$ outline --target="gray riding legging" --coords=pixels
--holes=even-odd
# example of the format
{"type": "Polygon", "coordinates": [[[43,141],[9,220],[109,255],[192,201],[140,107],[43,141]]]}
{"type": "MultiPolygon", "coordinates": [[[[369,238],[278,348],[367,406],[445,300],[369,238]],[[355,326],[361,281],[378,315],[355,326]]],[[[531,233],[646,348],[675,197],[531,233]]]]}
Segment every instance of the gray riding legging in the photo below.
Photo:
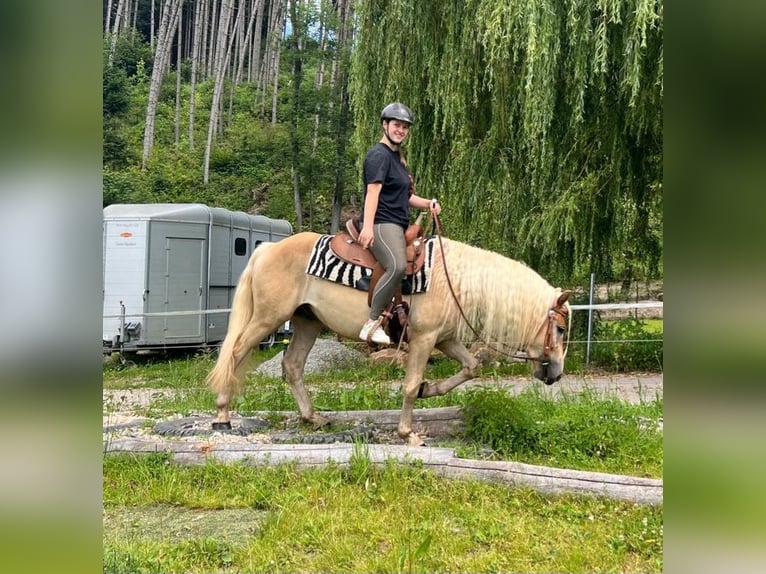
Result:
{"type": "Polygon", "coordinates": [[[371,250],[385,271],[376,286],[371,301],[370,318],[376,320],[391,301],[397,288],[400,284],[404,276],[406,267],[406,246],[403,228],[397,224],[387,223],[373,225],[374,240],[371,250]]]}

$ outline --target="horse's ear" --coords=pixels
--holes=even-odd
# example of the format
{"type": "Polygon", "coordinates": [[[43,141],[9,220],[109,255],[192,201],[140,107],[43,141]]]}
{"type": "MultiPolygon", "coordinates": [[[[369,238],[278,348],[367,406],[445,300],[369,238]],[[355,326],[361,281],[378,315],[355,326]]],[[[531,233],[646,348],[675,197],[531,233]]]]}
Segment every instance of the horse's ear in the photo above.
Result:
{"type": "Polygon", "coordinates": [[[564,303],[566,303],[570,296],[573,292],[572,290],[564,290],[559,296],[556,303],[556,307],[560,307],[564,305],[564,303]]]}

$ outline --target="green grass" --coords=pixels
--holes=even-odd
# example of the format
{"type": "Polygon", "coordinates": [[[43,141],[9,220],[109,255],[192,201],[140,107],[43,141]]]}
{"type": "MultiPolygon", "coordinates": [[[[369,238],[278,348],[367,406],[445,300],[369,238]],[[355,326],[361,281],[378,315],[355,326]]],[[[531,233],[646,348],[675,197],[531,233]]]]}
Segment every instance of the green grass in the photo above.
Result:
{"type": "Polygon", "coordinates": [[[124,368],[113,362],[104,363],[102,374],[102,388],[112,390],[142,388],[172,388],[177,389],[203,387],[205,378],[215,363],[215,356],[206,353],[193,356],[177,357],[166,357],[162,356],[152,357],[130,357],[137,365],[124,368]]]}
{"type": "MultiPolygon", "coordinates": [[[[204,466],[186,467],[173,464],[166,455],[109,454],[104,457],[104,572],[149,572],[362,571],[411,572],[519,571],[530,572],[662,571],[662,508],[574,496],[547,498],[533,491],[475,481],[443,479],[417,465],[372,465],[360,444],[348,468],[336,466],[298,472],[292,465],[264,468],[210,462],[204,466]]],[[[662,433],[652,425],[662,416],[663,400],[649,397],[637,406],[587,392],[553,401],[533,386],[516,397],[498,389],[479,387],[417,402],[417,408],[460,404],[466,411],[466,437],[451,444],[461,456],[507,459],[536,464],[654,477],[662,475],[662,433]]],[[[192,357],[145,359],[136,367],[121,369],[104,365],[104,389],[146,388],[171,390],[171,396],[155,398],[142,414],[158,418],[200,412],[214,413],[213,396],[202,384],[215,359],[207,353],[192,357]]],[[[307,376],[315,405],[325,410],[399,409],[402,403],[398,384],[405,372],[396,366],[367,366],[307,376]]],[[[243,395],[233,405],[242,416],[258,411],[296,410],[287,385],[279,379],[250,375],[243,395]]],[[[446,378],[460,369],[453,361],[437,359],[428,364],[427,380],[446,378]]],[[[528,373],[528,366],[514,363],[484,369],[483,378],[528,373]]],[[[258,352],[253,365],[280,352],[274,349],[258,352]]]]}
{"type": "MultiPolygon", "coordinates": [[[[631,404],[616,398],[604,398],[591,391],[575,394],[564,394],[556,400],[546,397],[535,387],[531,387],[515,397],[500,389],[479,388],[467,391],[464,395],[463,410],[467,438],[475,446],[480,445],[485,453],[488,449],[492,458],[589,471],[661,478],[663,471],[663,434],[657,425],[663,414],[663,399],[645,400],[638,404],[631,404]]],[[[474,450],[469,446],[465,452],[466,457],[474,450]]]]}
{"type": "Polygon", "coordinates": [[[103,485],[104,513],[104,571],[118,574],[130,572],[255,572],[278,571],[345,572],[467,572],[471,571],[568,572],[625,571],[658,572],[662,571],[663,509],[578,496],[547,498],[529,490],[465,480],[445,480],[422,468],[391,463],[380,467],[372,465],[361,447],[347,469],[332,465],[324,469],[299,471],[291,465],[263,468],[215,463],[194,467],[175,466],[165,455],[109,455],[104,458],[103,485]],[[220,535],[213,535],[206,526],[217,519],[220,535]],[[247,524],[229,524],[238,518],[247,524]]]}

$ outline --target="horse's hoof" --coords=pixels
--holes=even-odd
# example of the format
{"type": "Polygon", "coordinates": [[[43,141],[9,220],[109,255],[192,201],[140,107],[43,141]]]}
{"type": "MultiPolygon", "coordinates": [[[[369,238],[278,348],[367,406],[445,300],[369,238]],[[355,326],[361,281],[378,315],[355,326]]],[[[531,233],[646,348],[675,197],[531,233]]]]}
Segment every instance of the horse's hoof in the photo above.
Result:
{"type": "Polygon", "coordinates": [[[231,422],[227,422],[212,422],[212,426],[211,424],[213,430],[231,430],[232,428],[231,422]]]}
{"type": "Polygon", "coordinates": [[[314,415],[310,421],[313,426],[314,430],[318,430],[324,427],[329,426],[331,422],[328,418],[318,415],[314,415]]]}
{"type": "Polygon", "coordinates": [[[407,439],[407,444],[410,446],[425,446],[425,442],[421,436],[416,433],[411,432],[407,439]]]}

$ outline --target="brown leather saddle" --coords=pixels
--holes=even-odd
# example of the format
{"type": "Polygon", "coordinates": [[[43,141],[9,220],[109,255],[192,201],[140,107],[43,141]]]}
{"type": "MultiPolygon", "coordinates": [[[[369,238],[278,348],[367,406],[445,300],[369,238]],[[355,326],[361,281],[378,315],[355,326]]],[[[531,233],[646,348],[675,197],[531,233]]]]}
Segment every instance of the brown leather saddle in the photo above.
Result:
{"type": "MultiPolygon", "coordinates": [[[[358,218],[350,218],[346,224],[347,233],[340,232],[334,236],[330,243],[330,248],[336,256],[345,261],[374,270],[367,285],[364,280],[357,282],[356,288],[368,291],[368,305],[370,305],[373,291],[384,270],[371,251],[362,247],[358,242],[360,227],[358,218]]],[[[406,265],[405,276],[395,295],[395,301],[401,301],[401,295],[411,293],[411,284],[408,278],[419,271],[423,267],[425,260],[425,245],[423,237],[422,218],[422,214],[409,226],[405,232],[407,265],[406,265]]]]}

